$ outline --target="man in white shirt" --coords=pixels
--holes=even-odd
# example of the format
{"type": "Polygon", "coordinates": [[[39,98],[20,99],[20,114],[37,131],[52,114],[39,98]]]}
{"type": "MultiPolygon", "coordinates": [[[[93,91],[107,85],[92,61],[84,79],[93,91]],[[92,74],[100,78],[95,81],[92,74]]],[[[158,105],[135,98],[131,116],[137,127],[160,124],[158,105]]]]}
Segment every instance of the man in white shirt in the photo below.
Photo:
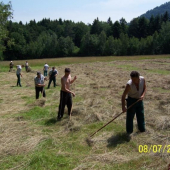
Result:
{"type": "Polygon", "coordinates": [[[28,66],[29,66],[27,61],[26,60],[25,67],[25,71],[28,72],[28,66]]]}
{"type": "Polygon", "coordinates": [[[37,77],[34,78],[35,85],[36,99],[40,98],[39,97],[39,93],[40,91],[43,95],[43,97],[46,97],[45,91],[45,87],[44,89],[45,85],[44,80],[48,80],[39,72],[37,72],[37,77]]]}
{"type": "Polygon", "coordinates": [[[127,134],[131,134],[133,131],[133,120],[136,113],[136,115],[138,126],[138,130],[139,128],[140,132],[145,132],[145,127],[144,110],[143,99],[145,95],[146,91],[146,85],[144,77],[140,76],[140,74],[136,71],[132,71],[130,75],[131,79],[127,82],[126,87],[123,93],[122,98],[122,110],[123,112],[127,112],[126,121],[126,128],[127,134]],[[125,106],[125,99],[126,95],[128,95],[127,102],[127,108],[134,103],[139,100],[141,100],[138,102],[133,106],[129,109],[127,110],[125,106]]]}
{"type": "Polygon", "coordinates": [[[16,76],[17,74],[17,87],[19,85],[21,88],[21,84],[20,75],[22,78],[21,69],[22,69],[21,65],[17,65],[16,68],[17,66],[16,76]]]}
{"type": "Polygon", "coordinates": [[[9,71],[10,73],[13,69],[13,65],[14,66],[13,62],[11,61],[9,65],[10,67],[9,71]]]}
{"type": "Polygon", "coordinates": [[[48,68],[49,70],[49,66],[46,62],[43,69],[44,71],[44,76],[47,76],[48,68]]]}

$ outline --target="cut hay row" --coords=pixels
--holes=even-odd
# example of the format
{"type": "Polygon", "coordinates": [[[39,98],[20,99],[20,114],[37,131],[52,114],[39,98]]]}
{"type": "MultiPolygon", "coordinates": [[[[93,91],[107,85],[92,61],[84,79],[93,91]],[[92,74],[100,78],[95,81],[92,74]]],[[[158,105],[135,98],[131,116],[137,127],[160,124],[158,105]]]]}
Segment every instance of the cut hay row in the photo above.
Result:
{"type": "MultiPolygon", "coordinates": [[[[60,86],[60,78],[64,73],[64,68],[69,65],[58,66],[59,75],[57,78],[57,88],[53,88],[52,84],[50,89],[46,91],[47,95],[46,99],[40,98],[39,100],[35,100],[34,78],[36,75],[34,71],[42,71],[41,67],[32,67],[33,71],[28,73],[23,70],[23,76],[30,85],[29,88],[25,81],[21,78],[22,87],[16,87],[16,77],[15,72],[3,72],[0,76],[0,83],[1,87],[0,96],[0,106],[1,110],[0,115],[0,162],[6,161],[9,165],[10,157],[16,158],[19,155],[29,155],[22,160],[15,161],[5,169],[30,169],[34,167],[36,163],[32,163],[36,154],[42,155],[41,149],[45,153],[49,152],[57,157],[62,157],[70,161],[70,165],[60,163],[52,165],[51,169],[60,169],[65,166],[68,169],[101,169],[110,169],[119,167],[133,169],[138,165],[138,169],[165,169],[169,162],[169,153],[139,153],[138,148],[139,145],[163,145],[161,146],[169,145],[170,140],[169,131],[170,125],[169,121],[170,107],[169,102],[170,96],[169,92],[170,88],[170,75],[169,73],[170,59],[150,59],[138,61],[127,61],[129,60],[116,61],[72,64],[68,66],[72,69],[71,76],[77,75],[78,79],[72,87],[77,96],[73,100],[73,112],[70,120],[66,109],[64,117],[60,122],[56,120],[59,102],[60,86]],[[145,115],[147,132],[143,133],[139,133],[134,120],[134,132],[131,136],[129,140],[125,133],[125,124],[126,114],[124,113],[109,125],[93,136],[92,141],[92,145],[89,147],[85,140],[87,137],[113,118],[117,114],[121,112],[121,97],[130,73],[133,69],[137,69],[146,80],[147,86],[146,98],[144,99],[145,107],[145,115]],[[129,163],[133,161],[133,166],[129,163]]],[[[0,169],[4,169],[5,165],[1,164],[0,169]]],[[[38,162],[42,159],[42,162],[47,160],[41,158],[38,162]]]]}

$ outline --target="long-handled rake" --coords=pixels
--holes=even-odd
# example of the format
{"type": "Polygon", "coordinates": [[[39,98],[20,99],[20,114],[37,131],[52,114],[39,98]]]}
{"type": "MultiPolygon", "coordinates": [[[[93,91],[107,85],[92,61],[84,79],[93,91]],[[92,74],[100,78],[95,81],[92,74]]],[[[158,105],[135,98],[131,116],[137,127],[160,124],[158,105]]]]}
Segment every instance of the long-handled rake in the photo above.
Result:
{"type": "MultiPolygon", "coordinates": [[[[104,125],[99,129],[93,133],[89,136],[91,138],[92,137],[98,132],[112,122],[123,113],[125,112],[120,112],[122,113],[117,114],[114,118],[104,125]]],[[[140,101],[140,99],[138,100],[128,107],[127,110],[128,110],[133,106],[140,101]]],[[[86,140],[88,144],[90,144],[90,140],[88,137],[86,140]]]]}
{"type": "Polygon", "coordinates": [[[26,83],[26,87],[32,86],[26,81],[25,77],[24,79],[22,75],[22,78],[25,82],[26,83]]]}

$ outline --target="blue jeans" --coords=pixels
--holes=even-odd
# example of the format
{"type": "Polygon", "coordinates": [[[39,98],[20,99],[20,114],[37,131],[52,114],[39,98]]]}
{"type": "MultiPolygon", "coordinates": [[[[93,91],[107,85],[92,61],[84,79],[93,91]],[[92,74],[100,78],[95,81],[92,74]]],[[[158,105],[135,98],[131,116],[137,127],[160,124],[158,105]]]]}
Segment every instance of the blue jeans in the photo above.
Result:
{"type": "Polygon", "coordinates": [[[17,74],[17,87],[19,85],[21,87],[20,74],[17,74]]]}

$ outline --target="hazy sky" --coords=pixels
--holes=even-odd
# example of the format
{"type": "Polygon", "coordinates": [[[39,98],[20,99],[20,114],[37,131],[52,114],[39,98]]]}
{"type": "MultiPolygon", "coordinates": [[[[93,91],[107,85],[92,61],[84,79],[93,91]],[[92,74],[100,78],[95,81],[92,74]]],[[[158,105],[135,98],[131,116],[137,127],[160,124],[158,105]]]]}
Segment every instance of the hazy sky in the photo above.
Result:
{"type": "MultiPolygon", "coordinates": [[[[28,22],[31,20],[41,21],[44,18],[49,18],[53,20],[61,18],[64,20],[71,20],[75,22],[79,22],[81,21],[85,23],[85,24],[90,23],[90,24],[98,17],[100,21],[107,21],[110,16],[113,22],[122,18],[122,17],[126,19],[127,22],[130,22],[134,18],[139,16],[147,11],[163,4],[169,0],[11,0],[13,12],[13,17],[14,17],[13,21],[16,22],[22,21],[24,23],[28,22]]],[[[10,0],[0,0],[6,5],[10,0]]]]}

